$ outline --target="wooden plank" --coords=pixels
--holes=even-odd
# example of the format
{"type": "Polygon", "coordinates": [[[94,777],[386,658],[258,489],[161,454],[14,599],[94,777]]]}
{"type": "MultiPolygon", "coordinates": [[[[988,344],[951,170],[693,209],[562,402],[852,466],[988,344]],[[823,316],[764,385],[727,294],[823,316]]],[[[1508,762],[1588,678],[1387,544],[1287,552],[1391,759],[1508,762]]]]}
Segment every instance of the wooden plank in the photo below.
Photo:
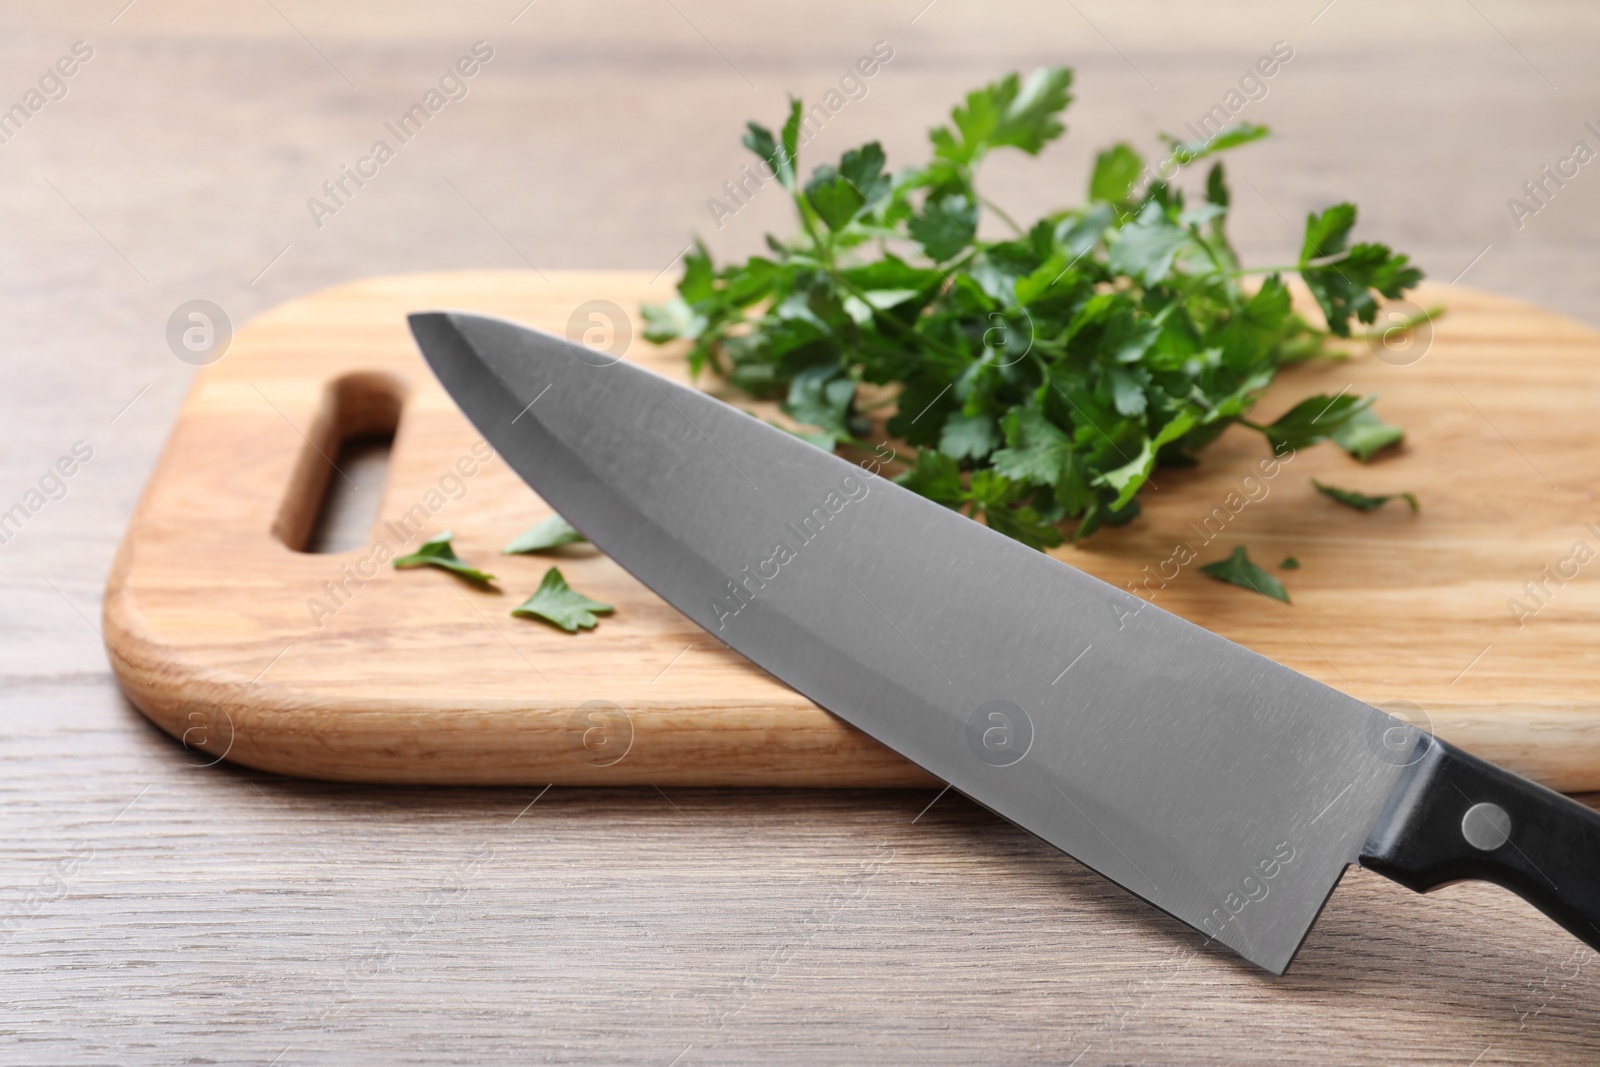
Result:
{"type": "MultiPolygon", "coordinates": [[[[403,324],[409,309],[466,306],[562,332],[590,301],[607,300],[632,317],[641,299],[664,296],[668,283],[629,273],[482,272],[384,277],[314,294],[268,312],[240,331],[228,354],[198,377],[127,534],[105,596],[105,632],[124,691],[166,731],[235,761],[283,773],[346,780],[449,783],[927,785],[931,779],[726,650],[592,548],[563,549],[559,558],[496,556],[496,548],[549,510],[484,446],[420,362],[403,324]],[[342,436],[394,424],[399,426],[377,520],[362,547],[335,554],[301,553],[342,436]],[[554,561],[581,590],[618,607],[595,631],[574,636],[506,615],[554,561]],[[463,555],[500,575],[499,590],[484,593],[441,571],[394,572],[386,558],[447,527],[463,555]]],[[[1600,386],[1600,334],[1517,301],[1458,290],[1427,289],[1417,299],[1450,306],[1428,338],[1286,372],[1257,413],[1266,419],[1310,393],[1380,393],[1379,413],[1409,430],[1403,450],[1362,466],[1329,444],[1273,463],[1256,435],[1232,430],[1194,470],[1161,472],[1137,522],[1056,552],[1060,558],[1362,699],[1389,706],[1475,751],[1567,790],[1600,789],[1600,700],[1589,681],[1600,658],[1600,591],[1585,562],[1600,544],[1600,515],[1587,489],[1600,475],[1590,411],[1600,386]],[[1238,544],[1269,566],[1294,555],[1302,568],[1283,572],[1295,602],[1287,607],[1204,578],[1197,566],[1238,544]],[[1416,490],[1424,507],[1358,514],[1316,494],[1311,477],[1368,492],[1416,490]]],[[[633,339],[627,357],[682,378],[682,356],[633,339]]]]}

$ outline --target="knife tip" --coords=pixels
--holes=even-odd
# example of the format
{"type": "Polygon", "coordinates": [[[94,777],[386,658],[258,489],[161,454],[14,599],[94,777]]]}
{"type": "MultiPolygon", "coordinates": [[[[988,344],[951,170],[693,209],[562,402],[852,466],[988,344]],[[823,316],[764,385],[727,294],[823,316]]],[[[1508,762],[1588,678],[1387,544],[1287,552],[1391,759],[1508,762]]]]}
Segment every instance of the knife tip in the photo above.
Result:
{"type": "Polygon", "coordinates": [[[433,310],[411,312],[407,314],[407,321],[412,333],[420,339],[421,333],[436,330],[441,326],[449,324],[450,316],[448,312],[433,310]]]}
{"type": "Polygon", "coordinates": [[[430,310],[408,313],[407,322],[414,340],[429,366],[442,380],[446,380],[451,370],[472,362],[472,353],[451,311],[430,310]]]}

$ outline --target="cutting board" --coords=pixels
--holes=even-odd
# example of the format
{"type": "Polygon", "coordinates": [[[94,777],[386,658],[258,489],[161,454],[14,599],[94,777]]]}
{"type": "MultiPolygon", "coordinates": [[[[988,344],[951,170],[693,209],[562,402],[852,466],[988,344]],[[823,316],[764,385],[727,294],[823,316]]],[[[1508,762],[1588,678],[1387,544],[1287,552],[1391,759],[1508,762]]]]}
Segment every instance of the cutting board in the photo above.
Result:
{"type": "MultiPolygon", "coordinates": [[[[546,556],[500,557],[498,548],[549,510],[487,447],[426,370],[404,326],[408,310],[459,306],[557,331],[603,328],[593,341],[620,345],[628,325],[606,334],[592,301],[611,301],[633,319],[625,357],[684,380],[681,352],[654,348],[638,337],[638,303],[667,296],[672,279],[629,273],[427,273],[362,281],[290,301],[240,328],[222,359],[200,370],[118,551],[103,604],[109,658],[130,701],[205,762],[223,758],[279,773],[341,780],[424,783],[924,786],[933,779],[726,649],[588,545],[546,556]],[[333,555],[304,551],[343,439],[394,431],[388,476],[366,545],[333,555]],[[573,635],[508,615],[554,563],[578,590],[617,607],[596,630],[573,635]],[[448,528],[461,555],[500,577],[488,592],[434,568],[397,572],[380,560],[448,528]]],[[[1431,335],[1284,372],[1255,412],[1265,422],[1311,393],[1380,393],[1377,412],[1409,431],[1404,446],[1364,466],[1329,444],[1304,450],[1266,475],[1262,439],[1236,427],[1208,450],[1198,468],[1158,473],[1139,520],[1053,554],[1246,646],[1564,791],[1600,790],[1600,562],[1600,427],[1600,334],[1513,299],[1436,286],[1415,299],[1449,306],[1431,335]],[[1294,602],[1281,604],[1208,578],[1197,569],[1241,544],[1285,581],[1294,602]],[[1423,507],[1416,516],[1400,503],[1363,515],[1315,493],[1311,478],[1368,493],[1415,491],[1423,507]]]]}

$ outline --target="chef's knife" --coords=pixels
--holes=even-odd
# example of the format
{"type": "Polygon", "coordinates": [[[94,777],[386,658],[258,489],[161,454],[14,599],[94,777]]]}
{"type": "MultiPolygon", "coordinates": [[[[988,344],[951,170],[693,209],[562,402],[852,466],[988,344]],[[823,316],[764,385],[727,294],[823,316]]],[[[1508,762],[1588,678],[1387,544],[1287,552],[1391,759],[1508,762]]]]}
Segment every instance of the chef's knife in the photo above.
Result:
{"type": "Polygon", "coordinates": [[[1168,913],[1276,974],[1286,969],[1347,865],[1358,862],[1419,891],[1467,878],[1492,880],[1518,893],[1590,945],[1600,945],[1600,815],[783,432],[711,397],[584,346],[497,319],[457,311],[413,314],[410,327],[437,377],[500,455],[553,507],[615,561],[713,635],[829,711],[1168,913]]]}

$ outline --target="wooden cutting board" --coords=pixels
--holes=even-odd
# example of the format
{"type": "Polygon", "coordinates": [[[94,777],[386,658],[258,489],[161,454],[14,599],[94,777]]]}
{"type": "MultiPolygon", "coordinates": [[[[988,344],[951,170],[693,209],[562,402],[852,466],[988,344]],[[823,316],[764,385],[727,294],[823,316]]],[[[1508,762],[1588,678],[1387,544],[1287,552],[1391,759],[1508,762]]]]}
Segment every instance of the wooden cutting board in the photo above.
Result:
{"type": "MultiPolygon", "coordinates": [[[[639,301],[666,297],[672,281],[631,273],[476,272],[383,277],[317,293],[276,308],[240,329],[222,359],[200,371],[120,547],[104,600],[105,637],[116,675],[135,706],[207,761],[221,757],[284,774],[380,782],[920,786],[932,779],[727,650],[587,545],[562,549],[558,558],[498,556],[499,546],[550,511],[481,441],[425,368],[404,325],[408,310],[467,307],[564,333],[600,299],[624,308],[635,324],[626,357],[683,379],[680,354],[653,348],[636,335],[639,301]],[[345,437],[396,428],[388,477],[367,546],[334,555],[302,551],[345,437]],[[575,587],[618,608],[596,631],[572,635],[507,615],[555,562],[575,587]],[[499,592],[483,592],[440,570],[393,571],[377,546],[408,552],[425,535],[450,528],[462,556],[499,576],[499,592]]],[[[1579,324],[1509,299],[1439,286],[1417,294],[1418,303],[1448,305],[1431,338],[1285,372],[1256,412],[1267,420],[1310,393],[1379,392],[1378,413],[1409,430],[1404,447],[1363,467],[1330,444],[1302,451],[1269,478],[1255,467],[1268,454],[1258,435],[1230,430],[1193,470],[1159,472],[1139,520],[1054,554],[1119,586],[1131,582],[1160,605],[1363,700],[1385,706],[1480,754],[1568,791],[1600,790],[1600,566],[1600,419],[1600,335],[1579,324]],[[1203,576],[1197,565],[1225,556],[1239,543],[1265,566],[1296,556],[1300,569],[1278,570],[1294,600],[1286,606],[1203,576]],[[1310,478],[1368,492],[1416,491],[1420,516],[1397,503],[1370,515],[1342,508],[1313,491],[1310,478]]]]}

